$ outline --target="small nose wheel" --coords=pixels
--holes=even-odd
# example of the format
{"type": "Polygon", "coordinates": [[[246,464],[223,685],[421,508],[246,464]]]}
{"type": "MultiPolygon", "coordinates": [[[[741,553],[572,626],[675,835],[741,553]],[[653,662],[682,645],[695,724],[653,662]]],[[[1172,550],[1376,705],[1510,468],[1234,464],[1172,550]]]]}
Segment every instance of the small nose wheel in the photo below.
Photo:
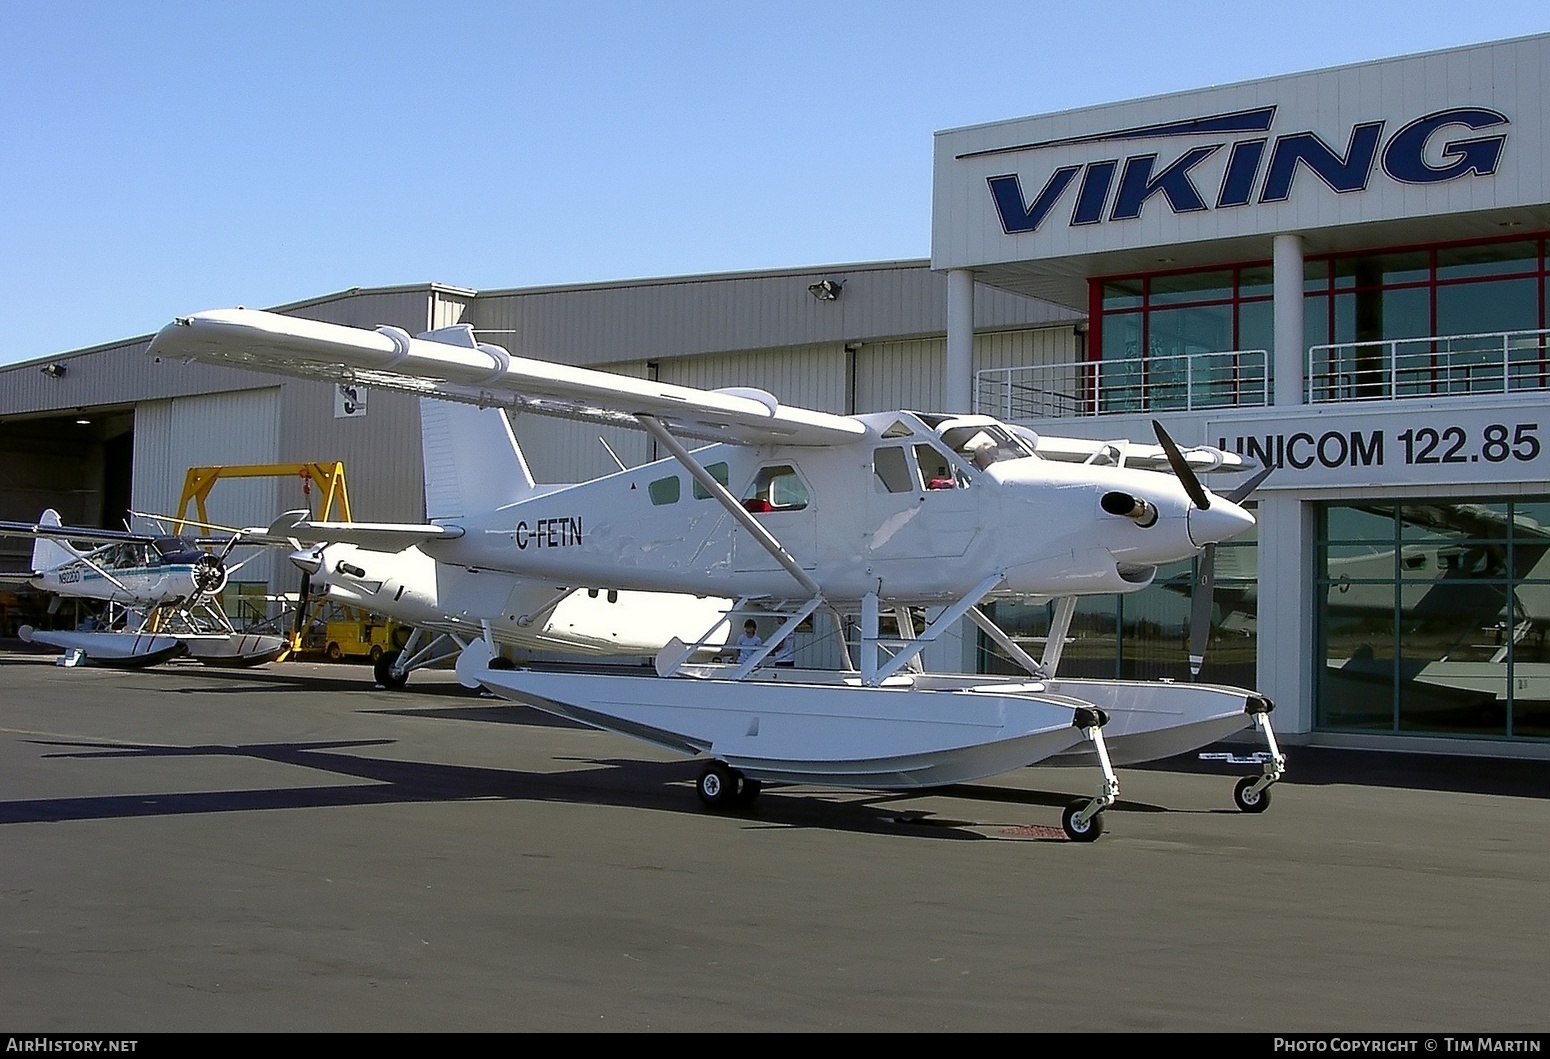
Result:
{"type": "Polygon", "coordinates": [[[1234,802],[1238,809],[1246,813],[1258,813],[1266,810],[1270,802],[1271,792],[1268,786],[1258,790],[1253,789],[1260,782],[1260,777],[1251,776],[1240,779],[1233,789],[1234,802]]]}
{"type": "Polygon", "coordinates": [[[1092,813],[1084,819],[1082,813],[1091,803],[1086,799],[1073,802],[1062,813],[1062,827],[1070,840],[1081,842],[1093,842],[1104,832],[1104,819],[1101,811],[1092,813]]]}

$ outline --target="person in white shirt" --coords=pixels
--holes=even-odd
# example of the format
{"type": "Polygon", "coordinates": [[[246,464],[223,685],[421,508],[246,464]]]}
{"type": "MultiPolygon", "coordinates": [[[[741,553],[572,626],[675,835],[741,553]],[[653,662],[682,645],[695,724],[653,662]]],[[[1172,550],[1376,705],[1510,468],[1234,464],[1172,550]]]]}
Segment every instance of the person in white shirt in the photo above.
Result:
{"type": "Polygon", "coordinates": [[[762,645],[762,641],[758,635],[756,623],[751,619],[745,621],[743,635],[737,640],[736,645],[738,652],[738,663],[748,662],[762,645]]]}

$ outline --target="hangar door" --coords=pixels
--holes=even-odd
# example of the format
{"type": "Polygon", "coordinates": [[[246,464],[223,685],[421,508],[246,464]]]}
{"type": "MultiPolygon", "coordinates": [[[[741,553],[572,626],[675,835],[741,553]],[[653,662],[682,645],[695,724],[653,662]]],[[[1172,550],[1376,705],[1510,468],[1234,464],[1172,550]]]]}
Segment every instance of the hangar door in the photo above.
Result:
{"type": "MultiPolygon", "coordinates": [[[[279,387],[185,397],[143,403],[136,408],[132,495],[134,511],[173,514],[189,467],[273,463],[279,461],[279,387]]],[[[281,484],[271,479],[221,481],[209,498],[208,514],[212,522],[234,526],[268,525],[281,511],[281,484]]],[[[271,591],[295,591],[294,577],[287,562],[277,567],[270,554],[260,553],[240,569],[232,580],[250,591],[267,592],[272,573],[284,583],[271,591]]],[[[288,487],[284,499],[292,507],[297,506],[288,487]]]]}

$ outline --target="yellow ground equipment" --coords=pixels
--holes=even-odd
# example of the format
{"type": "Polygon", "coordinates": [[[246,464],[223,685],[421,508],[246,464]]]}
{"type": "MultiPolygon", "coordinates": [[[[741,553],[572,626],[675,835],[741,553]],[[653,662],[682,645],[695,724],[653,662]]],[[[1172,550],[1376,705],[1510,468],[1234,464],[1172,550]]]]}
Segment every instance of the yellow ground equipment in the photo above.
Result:
{"type": "MultiPolygon", "coordinates": [[[[321,493],[316,517],[321,521],[330,521],[337,503],[339,521],[351,521],[344,466],[341,462],[323,463],[302,463],[195,467],[188,468],[177,512],[178,522],[173,532],[182,533],[186,525],[202,527],[201,532],[208,532],[207,499],[216,482],[222,479],[243,478],[299,478],[310,509],[314,483],[321,493]],[[188,506],[192,500],[198,520],[188,518],[188,506]]],[[[294,655],[304,648],[304,635],[317,614],[317,602],[310,597],[308,577],[303,573],[296,614],[287,649],[280,660],[294,655]]],[[[346,635],[338,641],[341,654],[359,654],[379,657],[371,651],[378,643],[369,639],[362,647],[358,630],[355,636],[346,635]]],[[[350,613],[350,623],[359,626],[367,625],[366,616],[350,613]]],[[[329,644],[335,642],[330,634],[329,644]]]]}
{"type": "Polygon", "coordinates": [[[357,613],[324,622],[324,653],[329,660],[337,661],[349,658],[368,658],[374,665],[388,652],[401,648],[407,639],[409,630],[391,619],[385,619],[377,615],[361,615],[357,613]]]}

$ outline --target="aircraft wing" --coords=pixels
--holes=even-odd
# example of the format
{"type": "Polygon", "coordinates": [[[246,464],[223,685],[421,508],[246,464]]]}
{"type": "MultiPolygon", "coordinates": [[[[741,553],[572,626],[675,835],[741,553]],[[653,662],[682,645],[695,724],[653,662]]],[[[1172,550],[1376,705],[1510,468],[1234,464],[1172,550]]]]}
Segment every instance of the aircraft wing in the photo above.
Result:
{"type": "Polygon", "coordinates": [[[114,543],[123,542],[149,544],[155,540],[155,536],[128,531],[119,531],[96,528],[64,526],[45,522],[35,523],[0,521],[0,536],[30,537],[34,538],[41,537],[70,541],[84,541],[102,543],[114,543]]]}
{"type": "MultiPolygon", "coordinates": [[[[1124,465],[1147,470],[1167,471],[1170,465],[1165,450],[1159,445],[1060,437],[1038,434],[1035,448],[1039,455],[1047,459],[1080,463],[1092,462],[1107,465],[1116,464],[1122,451],[1124,465]]],[[[1251,469],[1256,463],[1237,454],[1209,446],[1199,446],[1181,449],[1184,460],[1197,472],[1237,472],[1251,469]]]]}
{"type": "MultiPolygon", "coordinates": [[[[115,530],[91,527],[66,526],[46,521],[35,523],[0,521],[0,536],[45,538],[69,542],[80,541],[98,544],[127,543],[149,544],[168,538],[168,534],[151,534],[125,530],[115,530]]],[[[240,532],[236,541],[229,537],[189,537],[190,543],[199,547],[218,548],[241,542],[240,532]]],[[[169,517],[166,521],[175,521],[169,517]]]]}
{"type": "Polygon", "coordinates": [[[240,308],[202,312],[175,320],[156,335],[147,351],[151,356],[186,359],[397,390],[481,405],[620,426],[638,426],[637,415],[654,416],[680,436],[748,444],[828,445],[851,442],[865,435],[866,428],[854,418],[781,405],[768,392],[752,389],[702,390],[511,355],[499,346],[477,342],[470,327],[447,328],[418,339],[393,326],[367,330],[240,308]]]}
{"type": "MultiPolygon", "coordinates": [[[[1488,541],[1504,539],[1507,534],[1507,514],[1481,504],[1441,502],[1437,503],[1415,502],[1400,506],[1399,515],[1403,522],[1464,537],[1488,541]]],[[[1536,547],[1541,542],[1550,542],[1550,531],[1529,516],[1519,515],[1513,519],[1514,532],[1522,545],[1533,539],[1536,547]]],[[[1357,506],[1384,517],[1392,513],[1391,508],[1357,506]]]]}

